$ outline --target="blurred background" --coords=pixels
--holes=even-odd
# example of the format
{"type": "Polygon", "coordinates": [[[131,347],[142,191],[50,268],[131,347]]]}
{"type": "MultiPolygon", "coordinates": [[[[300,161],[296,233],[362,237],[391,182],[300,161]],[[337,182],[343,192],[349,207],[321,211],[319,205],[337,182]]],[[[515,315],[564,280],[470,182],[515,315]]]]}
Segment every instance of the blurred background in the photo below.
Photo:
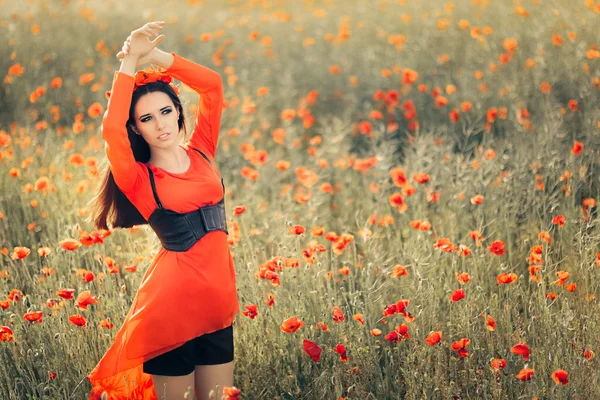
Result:
{"type": "MultiPolygon", "coordinates": [[[[160,244],[148,226],[116,231],[104,241],[91,245],[82,239],[95,230],[86,219],[100,177],[107,164],[99,128],[122,43],[133,30],[152,20],[166,20],[161,48],[218,71],[226,84],[217,161],[225,181],[231,251],[235,256],[241,307],[258,304],[258,318],[238,317],[236,383],[244,398],[600,398],[597,369],[600,238],[597,228],[598,171],[600,136],[600,3],[596,0],[457,0],[453,1],[365,0],[114,1],[0,0],[0,299],[0,398],[84,398],[91,388],[81,381],[109,346],[126,313],[145,270],[160,244]],[[279,286],[256,276],[265,262],[279,256],[299,260],[299,267],[281,269],[279,286]],[[67,287],[99,297],[98,303],[83,311],[56,292],[67,287]],[[409,316],[385,315],[386,308],[402,299],[410,299],[409,316]],[[294,314],[305,321],[303,329],[287,334],[279,326],[294,314]],[[324,352],[317,363],[302,348],[303,338],[319,344],[324,352]],[[469,337],[469,356],[458,356],[453,342],[469,337]],[[530,361],[510,350],[522,341],[532,350],[530,361]],[[331,320],[332,307],[339,306],[346,316],[345,322],[331,320]],[[424,340],[433,332],[444,332],[435,347],[424,340]],[[79,327],[67,319],[81,313],[88,322],[79,327]],[[344,361],[334,349],[343,343],[350,360],[344,361]],[[64,239],[78,240],[83,247],[65,249],[64,239]],[[274,307],[264,304],[269,292],[278,299],[274,307]],[[233,216],[232,207],[244,205],[248,211],[233,216]],[[293,225],[306,227],[305,235],[294,235],[293,225]],[[460,287],[466,294],[462,300],[453,296],[460,287]],[[506,360],[504,369],[491,360],[506,360]]],[[[199,95],[178,81],[191,130],[199,95]]]]}

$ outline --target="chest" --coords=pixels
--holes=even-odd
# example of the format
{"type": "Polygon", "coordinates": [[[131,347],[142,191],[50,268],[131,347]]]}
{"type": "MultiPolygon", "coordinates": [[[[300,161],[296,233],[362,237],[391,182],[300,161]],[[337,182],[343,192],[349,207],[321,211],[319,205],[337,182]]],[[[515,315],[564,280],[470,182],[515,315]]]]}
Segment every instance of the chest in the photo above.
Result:
{"type": "Polygon", "coordinates": [[[149,173],[149,178],[138,192],[134,204],[146,218],[157,208],[159,200],[164,208],[181,213],[193,211],[201,207],[218,203],[224,197],[224,190],[219,172],[216,168],[205,159],[200,157],[191,160],[191,166],[185,174],[173,174],[157,168],[151,168],[154,184],[153,189],[149,173]]]}

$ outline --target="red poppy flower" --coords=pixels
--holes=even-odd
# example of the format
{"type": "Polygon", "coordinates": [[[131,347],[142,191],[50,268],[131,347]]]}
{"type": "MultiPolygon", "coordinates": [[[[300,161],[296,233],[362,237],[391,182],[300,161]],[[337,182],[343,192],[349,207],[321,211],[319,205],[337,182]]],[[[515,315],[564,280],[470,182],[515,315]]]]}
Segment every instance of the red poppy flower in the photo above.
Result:
{"type": "Polygon", "coordinates": [[[584,144],[583,143],[578,141],[574,141],[573,148],[572,146],[571,153],[575,155],[579,155],[583,149],[584,148],[584,144]]]}
{"type": "Polygon", "coordinates": [[[487,329],[490,331],[495,331],[496,329],[496,322],[491,315],[488,315],[486,323],[487,329]]]}
{"type": "Polygon", "coordinates": [[[303,342],[304,351],[314,360],[312,361],[319,362],[322,350],[316,343],[305,339],[303,342]]]}
{"type": "Polygon", "coordinates": [[[431,332],[425,340],[426,342],[429,346],[433,346],[442,340],[442,332],[440,331],[433,331],[435,332],[431,332]]]}
{"type": "Polygon", "coordinates": [[[14,251],[11,254],[11,259],[15,260],[20,259],[27,257],[30,253],[32,251],[28,248],[23,246],[16,246],[18,247],[14,247],[14,251]]]}
{"type": "Polygon", "coordinates": [[[554,371],[552,375],[552,378],[556,384],[560,384],[565,385],[569,382],[568,377],[568,372],[565,371],[561,369],[554,371]]]}
{"type": "Polygon", "coordinates": [[[31,322],[36,322],[41,323],[42,321],[43,313],[40,311],[36,311],[38,312],[29,312],[25,314],[24,314],[23,318],[28,321],[31,322]]]}
{"type": "Polygon", "coordinates": [[[531,378],[534,374],[534,369],[524,368],[516,375],[516,378],[520,380],[525,381],[531,380],[531,378]]]}
{"type": "Polygon", "coordinates": [[[7,341],[7,342],[12,341],[14,341],[14,334],[12,330],[7,326],[0,326],[0,342],[7,341]]]}
{"type": "Polygon", "coordinates": [[[94,304],[98,304],[98,300],[96,296],[91,296],[91,292],[88,290],[81,292],[78,296],[75,302],[75,306],[76,306],[81,309],[86,310],[88,305],[94,304]]]}
{"type": "Polygon", "coordinates": [[[458,281],[461,285],[465,284],[470,281],[470,274],[465,272],[461,273],[456,272],[456,277],[458,281]]]}
{"type": "Polygon", "coordinates": [[[497,371],[506,367],[507,364],[505,360],[503,359],[494,358],[491,362],[490,365],[497,371]]]}
{"type": "Polygon", "coordinates": [[[245,212],[247,208],[244,206],[235,206],[233,210],[233,215],[240,215],[244,212],[245,212]]]}
{"type": "Polygon", "coordinates": [[[563,227],[565,223],[565,216],[563,215],[557,215],[559,216],[555,216],[552,220],[552,224],[557,225],[558,223],[559,227],[563,227]]]}
{"type": "Polygon", "coordinates": [[[363,314],[359,313],[355,314],[352,318],[361,324],[364,325],[365,323],[363,320],[363,314]]]}
{"type": "Polygon", "coordinates": [[[335,306],[334,305],[332,312],[332,318],[334,322],[338,323],[345,320],[345,317],[342,311],[339,307],[335,306]]]}
{"type": "Polygon", "coordinates": [[[57,295],[67,300],[71,300],[73,299],[73,295],[75,291],[75,289],[61,289],[55,293],[57,294],[57,295]]]}
{"type": "Polygon", "coordinates": [[[290,318],[285,320],[280,327],[281,330],[286,333],[290,334],[295,332],[299,329],[304,325],[303,321],[298,319],[296,316],[290,318]]]}
{"type": "Polygon", "coordinates": [[[511,348],[511,352],[514,354],[521,355],[523,356],[523,359],[527,361],[529,359],[530,351],[529,346],[525,343],[519,343],[517,344],[511,348]]]}
{"type": "Polygon", "coordinates": [[[87,320],[84,316],[80,314],[76,314],[69,317],[69,322],[70,322],[75,325],[80,326],[86,326],[87,322],[87,320]]]}
{"type": "Polygon", "coordinates": [[[249,305],[245,305],[246,311],[242,311],[242,315],[252,318],[250,319],[254,319],[258,314],[257,308],[257,304],[253,304],[249,305]]]}
{"type": "Polygon", "coordinates": [[[224,394],[223,400],[239,400],[239,395],[241,392],[241,390],[234,386],[230,387],[224,387],[223,390],[223,396],[224,394]]]}
{"type": "Polygon", "coordinates": [[[460,358],[462,358],[468,356],[468,352],[466,348],[470,342],[470,339],[466,338],[463,338],[458,341],[452,343],[452,350],[457,352],[460,358]]]}
{"type": "Polygon", "coordinates": [[[17,301],[21,300],[24,296],[23,292],[21,290],[17,289],[12,289],[8,296],[6,297],[11,301],[17,301]]]}
{"type": "Polygon", "coordinates": [[[114,325],[107,319],[101,320],[98,326],[101,328],[103,328],[112,329],[114,325]]]}
{"type": "Polygon", "coordinates": [[[384,339],[393,343],[396,343],[401,340],[399,333],[395,330],[390,332],[383,338],[386,338],[384,339]]]}
{"type": "Polygon", "coordinates": [[[518,279],[517,275],[514,273],[503,273],[497,276],[497,283],[501,285],[504,284],[509,284],[517,281],[518,279]]]}
{"type": "Polygon", "coordinates": [[[71,251],[78,249],[82,244],[82,243],[77,240],[68,238],[70,239],[61,240],[59,243],[63,249],[71,251]]]}
{"type": "Polygon", "coordinates": [[[404,276],[408,276],[408,272],[406,268],[403,266],[399,264],[398,264],[394,266],[392,274],[392,277],[396,278],[399,277],[404,276]]]}
{"type": "Polygon", "coordinates": [[[453,292],[450,297],[450,301],[452,302],[456,302],[464,298],[465,298],[465,291],[462,289],[458,289],[454,291],[453,292]]]}
{"type": "Polygon", "coordinates": [[[275,300],[275,296],[274,294],[269,292],[268,294],[267,292],[265,303],[270,307],[272,307],[274,304],[275,300]]]}
{"type": "Polygon", "coordinates": [[[345,346],[342,344],[338,344],[334,349],[335,352],[341,355],[340,356],[341,361],[346,362],[348,361],[348,359],[345,346]]]}
{"type": "Polygon", "coordinates": [[[492,254],[494,254],[498,256],[502,255],[506,253],[505,249],[505,244],[503,241],[499,240],[495,241],[490,245],[489,250],[492,254]]]}
{"type": "Polygon", "coordinates": [[[305,234],[306,230],[303,226],[299,225],[293,225],[288,231],[288,233],[292,234],[301,235],[305,234]]]}

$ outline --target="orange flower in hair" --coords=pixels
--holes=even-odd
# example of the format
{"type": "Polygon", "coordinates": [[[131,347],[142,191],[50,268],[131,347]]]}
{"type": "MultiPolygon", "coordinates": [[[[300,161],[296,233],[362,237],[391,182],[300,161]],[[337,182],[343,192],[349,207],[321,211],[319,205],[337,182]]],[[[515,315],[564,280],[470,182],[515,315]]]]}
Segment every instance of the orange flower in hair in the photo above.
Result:
{"type": "Polygon", "coordinates": [[[138,87],[149,83],[156,82],[160,80],[168,84],[170,84],[172,80],[172,77],[157,70],[155,70],[153,66],[151,66],[143,70],[137,71],[134,78],[135,79],[134,90],[138,87]]]}
{"type": "MultiPolygon", "coordinates": [[[[150,67],[136,72],[134,78],[134,92],[138,87],[154,82],[161,81],[170,85],[178,96],[180,92],[180,89],[172,83],[172,77],[160,70],[155,70],[152,64],[150,67]]],[[[111,95],[111,91],[106,91],[105,95],[108,100],[111,95]]]]}

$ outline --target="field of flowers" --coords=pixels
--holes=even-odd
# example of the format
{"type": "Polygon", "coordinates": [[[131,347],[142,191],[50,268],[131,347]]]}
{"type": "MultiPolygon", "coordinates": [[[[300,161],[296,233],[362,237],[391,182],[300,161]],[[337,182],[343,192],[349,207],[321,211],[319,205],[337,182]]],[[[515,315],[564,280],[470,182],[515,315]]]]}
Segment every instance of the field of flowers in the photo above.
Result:
{"type": "MultiPolygon", "coordinates": [[[[0,347],[0,399],[85,399],[92,388],[85,378],[110,345],[131,304],[145,270],[161,244],[147,225],[99,232],[89,222],[90,205],[107,162],[99,129],[121,45],[131,31],[154,19],[167,21],[160,50],[172,51],[221,73],[226,88],[216,161],[225,181],[230,247],[236,267],[240,307],[235,326],[235,383],[242,399],[600,399],[600,229],[596,206],[600,195],[600,0],[523,0],[286,0],[88,1],[32,0],[0,3],[0,347]]],[[[178,82],[191,126],[198,94],[178,82]]]]}

